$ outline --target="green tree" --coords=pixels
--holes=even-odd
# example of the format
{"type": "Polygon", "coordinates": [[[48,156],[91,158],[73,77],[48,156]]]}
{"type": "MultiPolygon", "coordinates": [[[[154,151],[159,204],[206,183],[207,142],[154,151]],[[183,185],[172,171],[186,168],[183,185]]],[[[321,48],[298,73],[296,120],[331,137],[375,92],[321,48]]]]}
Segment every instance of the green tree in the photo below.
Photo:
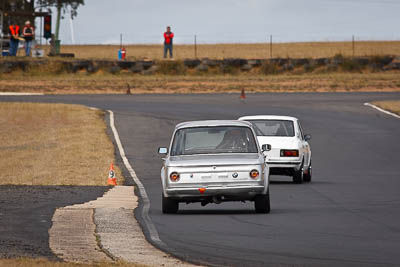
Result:
{"type": "Polygon", "coordinates": [[[73,18],[77,16],[77,10],[80,5],[84,5],[84,0],[37,0],[37,6],[44,7],[55,7],[57,11],[56,27],[55,32],[55,40],[59,40],[60,21],[62,17],[62,13],[65,14],[69,8],[71,11],[71,18],[73,18]]]}

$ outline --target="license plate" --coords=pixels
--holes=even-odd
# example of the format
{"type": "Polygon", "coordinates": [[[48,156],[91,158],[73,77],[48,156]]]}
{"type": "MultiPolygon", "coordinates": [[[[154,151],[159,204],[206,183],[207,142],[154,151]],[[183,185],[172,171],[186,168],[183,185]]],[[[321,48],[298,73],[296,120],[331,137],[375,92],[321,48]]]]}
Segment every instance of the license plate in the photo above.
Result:
{"type": "Polygon", "coordinates": [[[202,176],[201,174],[201,179],[206,180],[212,179],[212,175],[210,174],[203,174],[202,176]]]}
{"type": "Polygon", "coordinates": [[[229,173],[218,173],[217,175],[218,179],[227,179],[229,177],[228,174],[229,173]]]}

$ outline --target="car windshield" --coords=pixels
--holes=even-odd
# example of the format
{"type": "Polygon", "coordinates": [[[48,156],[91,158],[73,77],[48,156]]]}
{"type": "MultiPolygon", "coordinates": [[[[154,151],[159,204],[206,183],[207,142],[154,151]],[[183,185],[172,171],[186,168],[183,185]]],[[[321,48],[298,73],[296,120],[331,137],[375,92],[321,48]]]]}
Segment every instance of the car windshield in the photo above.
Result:
{"type": "Polygon", "coordinates": [[[293,121],[285,120],[250,120],[248,121],[252,123],[257,136],[274,136],[293,137],[294,135],[294,128],[293,121]]]}
{"type": "Polygon", "coordinates": [[[207,127],[185,128],[178,130],[175,135],[171,150],[171,156],[183,155],[204,154],[231,153],[257,153],[258,149],[256,143],[253,133],[250,128],[237,126],[218,126],[214,127],[207,127]]]}

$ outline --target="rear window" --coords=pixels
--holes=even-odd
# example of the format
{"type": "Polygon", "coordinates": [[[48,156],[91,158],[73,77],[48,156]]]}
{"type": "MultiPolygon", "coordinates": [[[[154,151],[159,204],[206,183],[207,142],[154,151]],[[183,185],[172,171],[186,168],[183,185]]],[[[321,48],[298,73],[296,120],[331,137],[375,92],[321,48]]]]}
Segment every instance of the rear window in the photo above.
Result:
{"type": "Polygon", "coordinates": [[[232,153],[258,153],[258,149],[256,143],[253,133],[249,127],[223,126],[216,127],[206,127],[186,128],[178,130],[175,134],[171,150],[171,156],[182,155],[205,154],[232,153]]]}
{"type": "Polygon", "coordinates": [[[258,137],[259,136],[274,136],[293,137],[294,135],[294,128],[293,121],[285,120],[249,120],[253,125],[253,127],[258,137]]]}

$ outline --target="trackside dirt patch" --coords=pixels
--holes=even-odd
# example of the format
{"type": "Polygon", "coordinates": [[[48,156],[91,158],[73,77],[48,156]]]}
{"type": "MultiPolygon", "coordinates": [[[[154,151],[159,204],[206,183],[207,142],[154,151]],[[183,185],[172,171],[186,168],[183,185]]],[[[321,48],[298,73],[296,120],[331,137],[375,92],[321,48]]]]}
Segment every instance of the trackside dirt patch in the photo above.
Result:
{"type": "MultiPolygon", "coordinates": [[[[109,165],[114,161],[114,147],[106,133],[106,125],[103,111],[93,110],[83,106],[75,105],[27,103],[0,103],[0,151],[2,155],[0,159],[0,184],[33,185],[106,185],[109,165]]],[[[119,185],[123,182],[120,170],[117,167],[116,172],[119,185]]]]}
{"type": "Polygon", "coordinates": [[[400,100],[390,100],[386,101],[379,101],[373,102],[371,103],[385,110],[387,110],[396,114],[399,114],[400,116],[400,100]]]}

